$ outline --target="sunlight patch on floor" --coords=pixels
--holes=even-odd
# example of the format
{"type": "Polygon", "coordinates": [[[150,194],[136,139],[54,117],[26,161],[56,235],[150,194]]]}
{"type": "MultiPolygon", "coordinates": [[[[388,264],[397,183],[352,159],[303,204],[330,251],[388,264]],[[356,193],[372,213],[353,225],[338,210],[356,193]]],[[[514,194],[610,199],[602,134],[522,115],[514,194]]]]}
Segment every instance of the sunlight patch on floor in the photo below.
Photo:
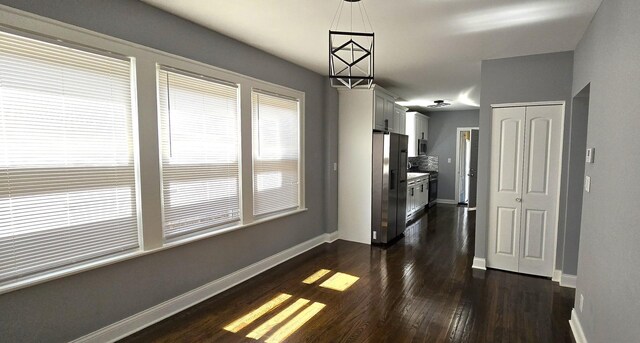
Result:
{"type": "Polygon", "coordinates": [[[339,291],[344,291],[353,285],[353,284],[360,278],[349,274],[338,272],[322,283],[320,286],[321,287],[327,288],[339,291]]]}
{"type": "Polygon", "coordinates": [[[236,333],[254,321],[278,306],[291,297],[291,295],[287,294],[280,294],[274,298],[263,305],[224,327],[224,330],[236,333]]]}
{"type": "Polygon", "coordinates": [[[330,270],[325,269],[321,269],[316,272],[308,277],[304,280],[303,279],[303,283],[308,284],[313,284],[327,274],[331,272],[330,270]]]}
{"type": "Polygon", "coordinates": [[[301,298],[289,306],[248,334],[246,337],[255,339],[259,339],[271,330],[276,326],[285,320],[296,312],[305,305],[311,301],[306,299],[301,298]]]}
{"type": "Polygon", "coordinates": [[[291,335],[323,309],[326,305],[321,303],[315,302],[306,308],[280,328],[271,336],[264,342],[269,343],[277,343],[281,342],[291,335]]]}

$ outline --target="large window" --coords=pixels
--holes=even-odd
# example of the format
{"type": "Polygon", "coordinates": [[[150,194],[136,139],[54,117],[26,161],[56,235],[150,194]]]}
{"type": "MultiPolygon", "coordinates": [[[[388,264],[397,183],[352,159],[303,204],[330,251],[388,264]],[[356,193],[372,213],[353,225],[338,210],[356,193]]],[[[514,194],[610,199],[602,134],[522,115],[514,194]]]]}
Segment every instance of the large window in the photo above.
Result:
{"type": "Polygon", "coordinates": [[[161,124],[164,232],[166,239],[198,231],[229,225],[240,221],[239,120],[238,90],[237,85],[210,79],[161,66],[159,73],[159,93],[161,124]]]}
{"type": "Polygon", "coordinates": [[[298,215],[305,211],[304,186],[304,93],[202,63],[102,35],[0,9],[0,294],[45,281],[235,230],[289,215],[298,215]]]}
{"type": "Polygon", "coordinates": [[[255,216],[261,216],[296,209],[300,206],[300,169],[299,165],[300,155],[300,136],[299,132],[300,112],[299,100],[262,91],[254,90],[252,94],[253,160],[253,211],[255,216]]]}
{"type": "Polygon", "coordinates": [[[139,248],[133,145],[131,60],[125,57],[70,47],[44,39],[28,37],[7,32],[0,32],[0,284],[104,256],[131,251],[139,248]]]}

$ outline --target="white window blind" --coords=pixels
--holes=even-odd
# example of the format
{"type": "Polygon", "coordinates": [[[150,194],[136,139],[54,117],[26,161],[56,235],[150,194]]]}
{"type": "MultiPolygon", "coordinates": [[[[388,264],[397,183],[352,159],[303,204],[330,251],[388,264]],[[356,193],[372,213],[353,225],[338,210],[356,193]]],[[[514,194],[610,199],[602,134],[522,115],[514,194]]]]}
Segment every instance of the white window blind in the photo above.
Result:
{"type": "Polygon", "coordinates": [[[300,113],[298,100],[255,90],[252,93],[253,139],[253,201],[254,215],[259,216],[299,208],[299,127],[300,113]]]}
{"type": "Polygon", "coordinates": [[[239,110],[237,85],[201,77],[163,67],[159,71],[159,92],[161,121],[164,229],[165,238],[170,238],[208,229],[214,229],[240,221],[239,162],[239,110]]]}
{"type": "Polygon", "coordinates": [[[61,45],[0,30],[0,284],[10,283],[20,278],[108,255],[132,251],[139,247],[133,150],[131,60],[61,45]]]}

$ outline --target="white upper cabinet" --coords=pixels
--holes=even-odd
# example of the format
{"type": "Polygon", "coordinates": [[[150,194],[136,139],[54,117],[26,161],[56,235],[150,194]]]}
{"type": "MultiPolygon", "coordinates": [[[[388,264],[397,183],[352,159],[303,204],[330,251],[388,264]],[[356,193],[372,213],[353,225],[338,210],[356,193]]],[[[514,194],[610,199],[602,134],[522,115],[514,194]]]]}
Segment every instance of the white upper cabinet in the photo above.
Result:
{"type": "Polygon", "coordinates": [[[392,132],[396,132],[397,127],[396,124],[397,124],[395,118],[395,100],[392,98],[390,98],[386,97],[384,103],[384,119],[387,124],[388,122],[388,131],[392,132]]]}
{"type": "Polygon", "coordinates": [[[361,116],[367,120],[371,120],[373,130],[385,131],[403,134],[406,134],[406,108],[396,104],[394,96],[379,86],[375,85],[372,89],[367,89],[339,90],[340,99],[354,103],[354,107],[352,111],[358,110],[361,116]]]}
{"type": "Polygon", "coordinates": [[[375,101],[374,108],[374,128],[378,130],[386,130],[388,127],[388,123],[384,115],[385,101],[385,97],[378,92],[374,93],[374,103],[375,101]]]}
{"type": "Polygon", "coordinates": [[[373,91],[374,99],[374,129],[399,133],[403,133],[404,120],[399,117],[404,114],[404,108],[396,105],[395,102],[395,98],[379,86],[375,86],[373,91]],[[398,113],[402,110],[402,114],[398,113]]]}
{"type": "Polygon", "coordinates": [[[408,156],[412,157],[418,155],[418,139],[428,139],[428,133],[429,117],[424,115],[417,112],[406,112],[406,121],[405,134],[409,136],[408,156]]]}
{"type": "Polygon", "coordinates": [[[395,106],[394,117],[394,131],[401,134],[406,134],[406,109],[401,106],[397,105],[395,106]]]}
{"type": "Polygon", "coordinates": [[[428,117],[425,116],[421,114],[417,114],[415,115],[416,121],[416,126],[415,124],[416,131],[415,131],[417,139],[428,139],[428,117]]]}

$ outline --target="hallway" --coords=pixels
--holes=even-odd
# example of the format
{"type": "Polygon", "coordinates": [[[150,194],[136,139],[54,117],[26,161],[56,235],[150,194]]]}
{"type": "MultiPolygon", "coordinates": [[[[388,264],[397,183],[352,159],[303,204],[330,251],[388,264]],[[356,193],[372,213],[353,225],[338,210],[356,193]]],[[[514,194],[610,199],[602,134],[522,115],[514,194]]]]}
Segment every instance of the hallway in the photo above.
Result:
{"type": "Polygon", "coordinates": [[[439,204],[411,225],[400,240],[386,249],[341,240],[315,248],[229,290],[127,338],[124,342],[218,342],[259,341],[317,342],[573,342],[568,322],[575,290],[561,287],[547,279],[492,270],[484,271],[471,269],[474,243],[475,212],[449,205],[439,204]],[[306,279],[322,269],[328,270],[316,280],[306,279]],[[332,289],[330,279],[338,281],[332,289]]]}

